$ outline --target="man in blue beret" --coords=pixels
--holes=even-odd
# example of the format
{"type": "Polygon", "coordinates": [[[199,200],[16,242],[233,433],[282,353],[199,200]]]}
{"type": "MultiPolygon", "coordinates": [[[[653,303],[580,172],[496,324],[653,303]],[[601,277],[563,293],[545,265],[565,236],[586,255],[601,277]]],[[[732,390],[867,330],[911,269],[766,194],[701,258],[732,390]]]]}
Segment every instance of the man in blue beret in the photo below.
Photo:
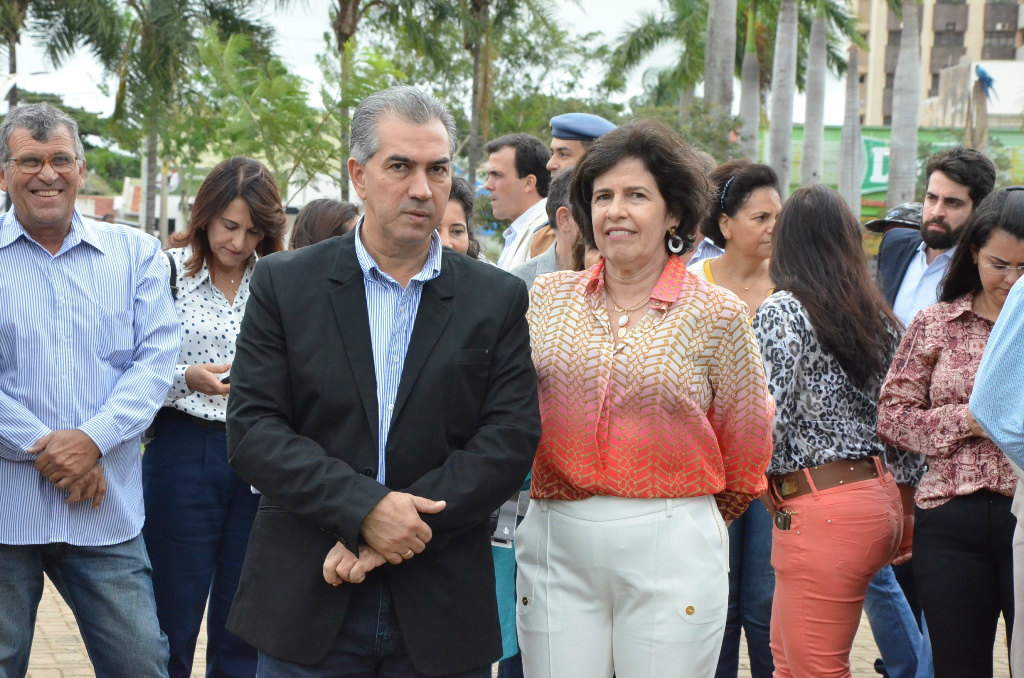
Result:
{"type": "Polygon", "coordinates": [[[599,116],[586,113],[569,113],[553,117],[550,121],[552,137],[550,145],[552,154],[546,168],[553,174],[564,167],[575,166],[583,154],[597,138],[616,128],[614,124],[599,116]]]}

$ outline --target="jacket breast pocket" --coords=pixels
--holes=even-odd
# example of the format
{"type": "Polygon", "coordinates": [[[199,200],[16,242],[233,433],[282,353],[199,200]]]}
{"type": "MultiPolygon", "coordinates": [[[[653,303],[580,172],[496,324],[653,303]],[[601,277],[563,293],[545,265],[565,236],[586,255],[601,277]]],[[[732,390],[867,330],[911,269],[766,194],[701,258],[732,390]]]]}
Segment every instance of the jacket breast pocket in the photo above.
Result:
{"type": "Polygon", "coordinates": [[[99,358],[115,367],[123,367],[131,363],[134,355],[134,334],[133,315],[132,311],[110,311],[100,306],[97,312],[98,316],[96,325],[95,346],[96,353],[99,358]]]}
{"type": "Polygon", "coordinates": [[[457,349],[454,353],[453,362],[457,365],[489,365],[491,360],[492,352],[490,349],[457,349]]]}

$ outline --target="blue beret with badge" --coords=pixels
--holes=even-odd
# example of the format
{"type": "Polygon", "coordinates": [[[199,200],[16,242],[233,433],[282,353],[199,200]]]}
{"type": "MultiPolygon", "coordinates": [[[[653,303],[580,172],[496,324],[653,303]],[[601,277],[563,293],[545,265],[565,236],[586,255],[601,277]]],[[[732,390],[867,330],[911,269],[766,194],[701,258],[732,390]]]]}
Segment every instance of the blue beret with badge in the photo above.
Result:
{"type": "Polygon", "coordinates": [[[589,141],[600,137],[610,131],[616,129],[616,125],[599,116],[586,113],[568,113],[551,118],[550,123],[552,137],[565,140],[589,141]]]}

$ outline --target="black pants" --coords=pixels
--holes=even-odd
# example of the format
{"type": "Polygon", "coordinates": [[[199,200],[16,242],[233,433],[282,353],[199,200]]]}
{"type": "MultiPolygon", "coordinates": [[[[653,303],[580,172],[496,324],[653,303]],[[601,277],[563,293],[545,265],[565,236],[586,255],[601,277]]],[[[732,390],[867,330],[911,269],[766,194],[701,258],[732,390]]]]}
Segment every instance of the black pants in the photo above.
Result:
{"type": "Polygon", "coordinates": [[[991,678],[993,671],[993,649],[999,614],[1004,617],[1008,642],[1012,630],[1014,613],[1012,552],[1012,539],[1016,521],[1010,510],[1012,498],[987,491],[980,491],[967,496],[955,497],[936,509],[917,509],[912,560],[918,593],[930,634],[936,678],[991,678]]]}

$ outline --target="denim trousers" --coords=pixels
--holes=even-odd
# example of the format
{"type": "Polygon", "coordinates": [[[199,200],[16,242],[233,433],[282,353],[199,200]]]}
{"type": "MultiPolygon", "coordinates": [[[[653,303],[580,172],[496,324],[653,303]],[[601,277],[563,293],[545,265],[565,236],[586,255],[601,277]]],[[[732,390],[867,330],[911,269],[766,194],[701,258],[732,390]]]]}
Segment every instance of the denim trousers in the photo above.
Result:
{"type": "Polygon", "coordinates": [[[39,545],[0,545],[0,678],[23,678],[27,672],[38,606],[43,590],[43,575],[48,576],[74,614],[96,675],[105,678],[167,678],[168,642],[158,625],[150,574],[150,565],[142,538],[136,537],[124,543],[107,546],[75,546],[62,543],[39,545]]]}
{"type": "Polygon", "coordinates": [[[716,678],[735,678],[738,674],[741,630],[745,633],[751,678],[771,678],[775,669],[770,647],[770,632],[771,610],[775,584],[775,575],[771,565],[772,516],[759,501],[755,501],[742,516],[733,522],[728,529],[730,549],[729,604],[722,649],[719,657],[716,678]]]}
{"type": "Polygon", "coordinates": [[[167,634],[170,647],[169,678],[188,678],[191,673],[197,640],[204,612],[207,608],[207,677],[212,678],[253,678],[256,672],[257,651],[224,628],[236,589],[259,499],[227,464],[225,432],[162,415],[157,418],[156,438],[147,446],[142,465],[146,518],[143,533],[153,566],[153,583],[161,629],[167,634]]]}
{"type": "MultiPolygon", "coordinates": [[[[378,571],[369,573],[364,581],[358,584],[341,584],[353,587],[353,592],[337,639],[325,658],[313,665],[301,665],[278,659],[260,650],[257,675],[261,678],[427,678],[413,664],[407,652],[402,632],[393,608],[390,589],[383,574],[378,571]]],[[[439,678],[491,678],[491,665],[479,668],[439,678]]]]}
{"type": "Polygon", "coordinates": [[[931,657],[931,651],[926,626],[919,626],[912,607],[898,581],[893,567],[886,565],[871,579],[865,599],[864,609],[869,621],[874,638],[884,663],[885,673],[891,678],[932,678],[934,674],[931,657]]]}

